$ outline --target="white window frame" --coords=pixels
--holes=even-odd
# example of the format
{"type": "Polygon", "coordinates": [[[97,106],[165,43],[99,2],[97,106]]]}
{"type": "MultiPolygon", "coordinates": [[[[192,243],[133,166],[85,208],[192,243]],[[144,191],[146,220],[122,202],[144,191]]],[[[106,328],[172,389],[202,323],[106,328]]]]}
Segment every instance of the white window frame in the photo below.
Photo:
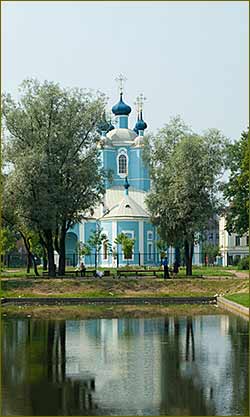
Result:
{"type": "MultiPolygon", "coordinates": [[[[124,254],[122,250],[122,260],[125,261],[134,261],[134,248],[133,246],[132,253],[132,258],[126,258],[125,259],[124,254]]],[[[124,230],[120,233],[122,233],[126,235],[127,233],[132,235],[131,238],[132,239],[134,239],[134,230],[124,230]]]]}
{"type": "Polygon", "coordinates": [[[121,178],[126,178],[124,177],[128,176],[128,168],[129,160],[127,150],[126,148],[121,148],[118,150],[117,159],[117,175],[121,178]],[[126,173],[120,173],[119,170],[119,157],[122,155],[126,157],[126,173]]]}
{"type": "Polygon", "coordinates": [[[154,241],[150,240],[149,241],[147,244],[147,259],[148,261],[152,261],[153,259],[153,242],[154,241]],[[151,245],[151,255],[149,249],[149,248],[151,245]]]}
{"type": "Polygon", "coordinates": [[[147,231],[147,239],[148,241],[152,241],[153,239],[153,231],[149,230],[151,231],[147,231]]]}

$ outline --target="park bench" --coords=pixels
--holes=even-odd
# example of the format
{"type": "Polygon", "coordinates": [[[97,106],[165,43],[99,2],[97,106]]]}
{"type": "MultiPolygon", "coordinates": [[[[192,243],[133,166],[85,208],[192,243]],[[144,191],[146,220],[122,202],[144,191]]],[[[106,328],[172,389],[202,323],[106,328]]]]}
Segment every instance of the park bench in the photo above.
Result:
{"type": "MultiPolygon", "coordinates": [[[[77,270],[74,270],[70,271],[65,271],[65,275],[63,276],[75,277],[81,276],[79,277],[94,276],[96,275],[96,270],[89,270],[81,271],[77,270]]],[[[46,271],[44,271],[43,274],[43,276],[48,276],[48,272],[46,271]]],[[[58,271],[56,271],[56,275],[58,278],[58,271]]]]}
{"type": "Polygon", "coordinates": [[[156,277],[156,274],[161,272],[161,273],[165,272],[161,269],[123,269],[118,269],[117,272],[117,277],[119,278],[122,276],[126,276],[128,273],[131,274],[135,275],[137,277],[141,275],[142,276],[151,276],[151,275],[156,277]]]}

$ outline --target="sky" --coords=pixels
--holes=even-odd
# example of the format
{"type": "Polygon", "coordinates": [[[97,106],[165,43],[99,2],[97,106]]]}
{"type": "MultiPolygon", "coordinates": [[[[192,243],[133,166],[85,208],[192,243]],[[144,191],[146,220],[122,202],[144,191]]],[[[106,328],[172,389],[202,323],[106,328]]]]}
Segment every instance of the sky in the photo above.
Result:
{"type": "Polygon", "coordinates": [[[18,87],[23,79],[34,77],[41,81],[48,80],[57,82],[63,87],[75,87],[99,89],[109,97],[109,108],[118,101],[118,89],[115,79],[121,72],[127,79],[125,86],[124,99],[133,109],[129,120],[130,128],[134,127],[136,116],[134,102],[139,93],[143,93],[147,99],[144,108],[144,119],[148,125],[148,130],[154,133],[168,123],[171,117],[178,115],[198,133],[210,128],[219,128],[223,134],[232,139],[238,139],[241,133],[248,125],[249,34],[247,1],[218,2],[194,1],[160,1],[127,1],[95,1],[12,1],[2,3],[2,90],[17,97],[18,87]]]}

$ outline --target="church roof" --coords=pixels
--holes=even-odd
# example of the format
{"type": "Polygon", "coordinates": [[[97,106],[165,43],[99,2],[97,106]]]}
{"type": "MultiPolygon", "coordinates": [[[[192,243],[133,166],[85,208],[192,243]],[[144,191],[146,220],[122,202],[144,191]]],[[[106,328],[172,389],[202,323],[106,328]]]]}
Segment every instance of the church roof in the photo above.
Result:
{"type": "Polygon", "coordinates": [[[114,129],[108,132],[106,136],[113,142],[123,142],[132,141],[136,138],[137,134],[132,130],[124,128],[116,128],[118,129],[114,129]]]}
{"type": "Polygon", "coordinates": [[[149,214],[134,200],[129,195],[125,195],[119,204],[114,205],[102,218],[104,221],[104,219],[123,218],[148,218],[149,214]]]}

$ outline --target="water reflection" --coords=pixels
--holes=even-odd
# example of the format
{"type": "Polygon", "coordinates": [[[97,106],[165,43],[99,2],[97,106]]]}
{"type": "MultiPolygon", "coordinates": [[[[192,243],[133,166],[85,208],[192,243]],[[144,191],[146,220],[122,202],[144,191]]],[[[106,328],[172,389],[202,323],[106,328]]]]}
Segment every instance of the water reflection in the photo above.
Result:
{"type": "Polygon", "coordinates": [[[193,317],[169,317],[157,319],[109,319],[62,321],[23,319],[2,319],[2,359],[3,405],[2,415],[244,415],[248,415],[248,323],[239,318],[231,316],[197,316],[193,317]]]}

